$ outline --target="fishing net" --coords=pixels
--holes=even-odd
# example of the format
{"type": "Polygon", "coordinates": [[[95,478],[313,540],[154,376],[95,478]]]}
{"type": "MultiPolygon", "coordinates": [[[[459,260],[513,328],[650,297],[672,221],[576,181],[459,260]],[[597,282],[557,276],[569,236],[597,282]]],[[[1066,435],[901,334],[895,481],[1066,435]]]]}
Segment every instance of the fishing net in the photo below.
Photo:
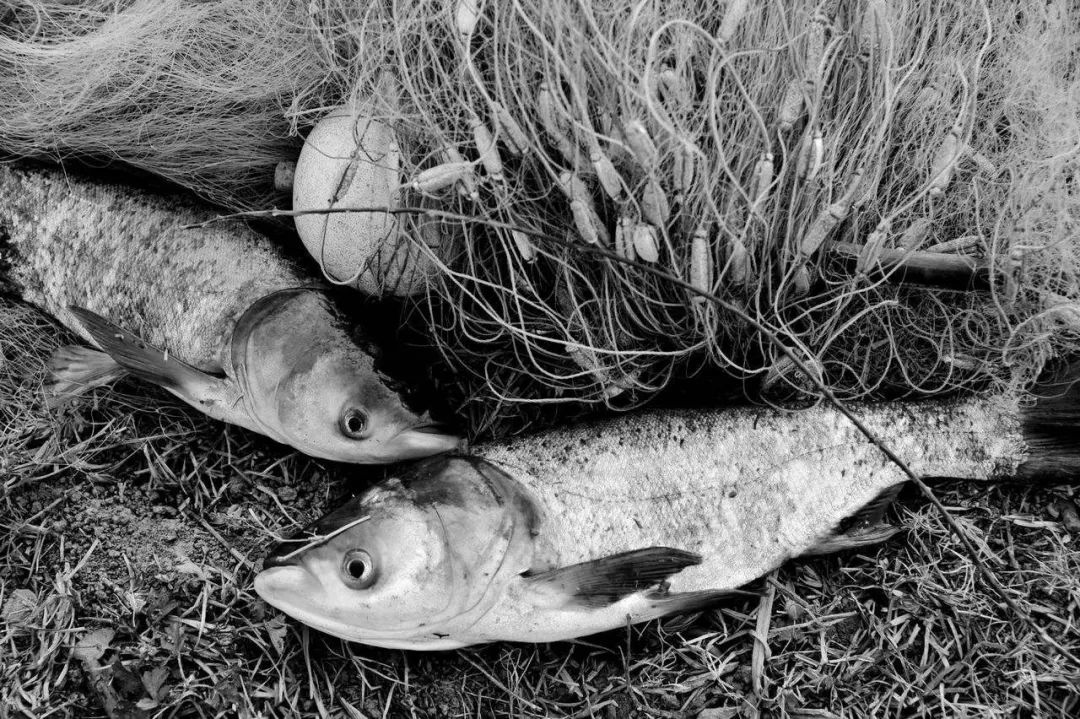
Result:
{"type": "Polygon", "coordinates": [[[0,110],[0,147],[12,154],[120,160],[167,177],[230,209],[265,208],[288,201],[271,188],[275,163],[296,157],[298,139],[333,106],[361,103],[392,77],[394,97],[377,111],[399,136],[407,204],[440,209],[439,271],[424,297],[405,306],[406,315],[443,354],[449,391],[477,434],[509,432],[567,410],[634,407],[695,372],[758,380],[774,397],[808,386],[777,346],[792,348],[837,395],[844,399],[1026,386],[1050,358],[1076,350],[1078,326],[1080,93],[1080,9],[1070,0],[1035,3],[916,0],[729,1],[485,0],[278,3],[222,0],[216,2],[20,3],[7,11],[0,40],[0,93],[13,100],[0,110]],[[693,289],[713,293],[727,305],[704,301],[693,289]]]}

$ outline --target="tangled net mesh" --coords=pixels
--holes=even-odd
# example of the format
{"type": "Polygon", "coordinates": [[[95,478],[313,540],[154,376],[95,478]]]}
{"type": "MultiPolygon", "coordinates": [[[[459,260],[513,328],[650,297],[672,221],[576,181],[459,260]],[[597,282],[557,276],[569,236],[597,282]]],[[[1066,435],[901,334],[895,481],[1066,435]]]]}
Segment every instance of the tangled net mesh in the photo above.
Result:
{"type": "Polygon", "coordinates": [[[136,2],[24,3],[8,7],[0,36],[0,92],[13,100],[0,111],[0,147],[12,155],[117,159],[167,177],[230,209],[266,208],[286,201],[271,186],[274,164],[297,157],[299,138],[333,106],[364,103],[391,76],[396,91],[377,111],[399,137],[404,185],[458,159],[473,163],[452,185],[406,192],[407,203],[444,210],[436,280],[406,311],[441,350],[475,434],[510,432],[566,409],[637,407],[681,377],[713,369],[741,379],[758,378],[773,395],[808,388],[776,343],[794,350],[841,399],[1028,387],[1049,359],[1076,350],[1079,304],[1080,7],[1067,0],[1020,8],[1010,1],[863,0],[767,1],[465,0],[136,2]],[[703,300],[671,277],[723,299],[728,307],[703,300]],[[967,290],[970,275],[986,286],[967,290]]]}

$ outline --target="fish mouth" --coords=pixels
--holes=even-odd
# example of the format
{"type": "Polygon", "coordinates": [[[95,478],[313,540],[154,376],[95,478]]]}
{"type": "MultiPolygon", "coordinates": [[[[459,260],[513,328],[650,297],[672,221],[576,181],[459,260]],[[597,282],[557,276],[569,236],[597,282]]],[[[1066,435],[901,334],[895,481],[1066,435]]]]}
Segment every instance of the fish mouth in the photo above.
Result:
{"type": "Polygon", "coordinates": [[[254,590],[263,600],[280,611],[304,623],[331,634],[349,639],[346,634],[349,627],[331,628],[318,615],[304,609],[301,604],[294,600],[298,597],[311,596],[313,592],[308,574],[304,568],[293,564],[270,566],[264,564],[264,569],[257,574],[254,580],[254,590]]]}
{"type": "Polygon", "coordinates": [[[463,441],[462,437],[454,433],[450,426],[442,423],[430,422],[412,426],[400,432],[392,441],[395,453],[400,453],[399,459],[415,459],[443,453],[457,449],[463,441]]]}
{"type": "Polygon", "coordinates": [[[296,620],[324,633],[347,640],[381,648],[413,650],[445,650],[459,648],[470,644],[450,637],[426,636],[415,630],[404,630],[400,632],[382,631],[360,627],[346,621],[333,619],[316,610],[305,608],[304,604],[313,602],[314,590],[311,578],[303,567],[292,564],[268,566],[264,564],[264,569],[254,578],[254,591],[268,604],[296,620]]]}
{"type": "Polygon", "coordinates": [[[454,428],[449,423],[432,421],[415,425],[409,429],[412,431],[429,434],[436,434],[454,436],[456,435],[454,428]]]}

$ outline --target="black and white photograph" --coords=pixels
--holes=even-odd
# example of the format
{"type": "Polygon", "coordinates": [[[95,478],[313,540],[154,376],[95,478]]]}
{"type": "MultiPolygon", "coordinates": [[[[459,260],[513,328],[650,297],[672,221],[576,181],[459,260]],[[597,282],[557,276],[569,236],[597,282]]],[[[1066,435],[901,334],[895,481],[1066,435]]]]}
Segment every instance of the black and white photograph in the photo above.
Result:
{"type": "Polygon", "coordinates": [[[1080,4],[1075,0],[0,0],[0,719],[861,719],[869,717],[1031,719],[1080,717],[1080,4]]]}

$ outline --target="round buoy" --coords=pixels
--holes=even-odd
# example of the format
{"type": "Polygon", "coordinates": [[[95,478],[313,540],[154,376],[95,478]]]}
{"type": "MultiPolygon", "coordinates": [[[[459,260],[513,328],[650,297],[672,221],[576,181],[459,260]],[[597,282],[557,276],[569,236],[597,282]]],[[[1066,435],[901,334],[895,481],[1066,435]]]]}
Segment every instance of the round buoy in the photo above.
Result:
{"type": "MultiPolygon", "coordinates": [[[[360,110],[343,107],[332,111],[317,123],[305,141],[296,166],[293,184],[293,209],[301,211],[357,207],[398,207],[401,199],[400,151],[394,128],[360,110]]],[[[420,243],[431,245],[439,240],[432,232],[416,233],[417,223],[388,212],[336,212],[303,214],[295,216],[296,228],[305,246],[331,281],[351,285],[370,294],[407,296],[421,292],[436,266],[420,243]]]]}

